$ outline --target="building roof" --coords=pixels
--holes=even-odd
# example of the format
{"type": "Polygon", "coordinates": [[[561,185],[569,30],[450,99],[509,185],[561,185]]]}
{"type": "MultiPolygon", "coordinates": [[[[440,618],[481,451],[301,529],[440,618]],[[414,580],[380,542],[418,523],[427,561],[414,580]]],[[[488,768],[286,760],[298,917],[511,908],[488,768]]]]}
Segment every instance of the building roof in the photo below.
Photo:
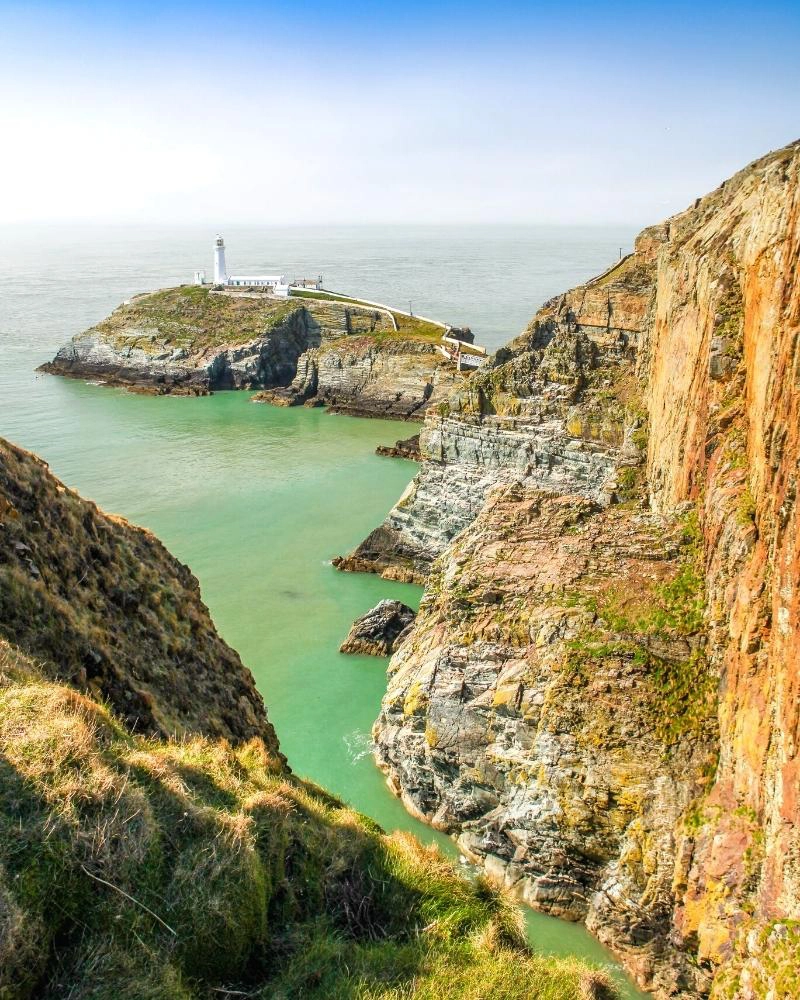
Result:
{"type": "Polygon", "coordinates": [[[282,282],[286,279],[284,275],[229,275],[227,280],[248,281],[267,281],[282,282]]]}

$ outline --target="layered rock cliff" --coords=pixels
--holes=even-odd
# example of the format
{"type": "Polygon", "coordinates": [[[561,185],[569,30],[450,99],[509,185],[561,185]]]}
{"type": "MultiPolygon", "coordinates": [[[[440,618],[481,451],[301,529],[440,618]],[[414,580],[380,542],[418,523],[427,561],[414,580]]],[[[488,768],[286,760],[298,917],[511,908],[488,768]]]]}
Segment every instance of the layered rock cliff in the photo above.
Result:
{"type": "Polygon", "coordinates": [[[323,404],[345,413],[406,419],[422,415],[427,407],[444,399],[457,385],[452,367],[435,348],[444,328],[400,313],[332,298],[273,298],[262,293],[220,292],[190,285],[134,297],[97,325],[67,343],[42,370],[51,373],[101,381],[150,393],[204,394],[219,389],[266,389],[256,400],[284,405],[323,404]]]}
{"type": "Polygon", "coordinates": [[[800,559],[797,501],[800,424],[800,142],[756,161],[685,212],[640,234],[633,253],[602,276],[545,304],[527,330],[439,412],[429,412],[421,439],[424,468],[391,515],[343,566],[428,581],[413,634],[390,662],[388,691],[374,732],[378,761],[412,810],[452,833],[487,870],[536,906],[583,920],[622,956],[641,984],[663,996],[796,996],[800,906],[800,809],[798,802],[800,559]]]}
{"type": "Polygon", "coordinates": [[[0,996],[9,1000],[76,998],[100,1000],[203,1000],[212,996],[292,997],[465,996],[476,987],[481,995],[523,1000],[533,988],[540,995],[600,1000],[611,995],[607,977],[576,962],[536,957],[525,946],[519,915],[507,899],[481,880],[467,881],[433,849],[425,849],[409,836],[389,835],[330,796],[289,773],[248,671],[215,632],[192,576],[151,535],[99,510],[61,485],[34,456],[0,441],[0,996]]]}
{"type": "Polygon", "coordinates": [[[420,419],[431,404],[438,405],[462,382],[455,369],[436,351],[433,342],[395,337],[389,339],[352,335],[329,341],[304,353],[298,360],[296,374],[290,386],[265,391],[256,395],[255,400],[281,405],[325,405],[335,412],[361,416],[375,416],[396,419],[420,419]]]}
{"type": "Polygon", "coordinates": [[[643,402],[636,375],[636,342],[649,308],[655,249],[650,230],[639,238],[636,254],[608,276],[547,303],[523,336],[496,355],[491,366],[465,379],[460,392],[431,410],[419,438],[424,466],[385,520],[354,552],[336,563],[343,569],[376,571],[393,578],[423,582],[432,562],[479,512],[492,488],[520,481],[530,488],[590,497],[602,506],[631,494],[644,458],[643,402]]]}

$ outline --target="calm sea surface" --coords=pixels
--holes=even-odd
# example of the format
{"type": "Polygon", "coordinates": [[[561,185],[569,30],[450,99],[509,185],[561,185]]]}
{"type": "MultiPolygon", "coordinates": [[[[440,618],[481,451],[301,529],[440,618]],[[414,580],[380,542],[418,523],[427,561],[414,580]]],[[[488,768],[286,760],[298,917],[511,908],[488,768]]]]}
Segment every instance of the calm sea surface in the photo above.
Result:
{"type": "MultiPolygon", "coordinates": [[[[449,841],[411,819],[386,788],[369,755],[369,734],[385,686],[383,661],[339,655],[338,647],[353,620],[385,596],[417,604],[421,590],[366,575],[337,574],[330,559],[352,548],[380,521],[416,471],[412,462],[377,458],[374,449],[409,433],[402,424],[334,416],[321,411],[252,405],[246,393],[222,393],[199,399],[146,397],[33,373],[66,339],[96,322],[133,293],[189,281],[195,268],[211,272],[212,233],[205,229],[0,228],[0,435],[41,455],[65,482],[99,504],[153,530],[197,575],[217,626],[254,673],[293,770],[325,786],[389,828],[409,829],[452,850],[449,841]]],[[[498,227],[225,229],[229,270],[323,276],[326,287],[349,292],[473,329],[477,342],[494,349],[521,331],[542,301],[605,268],[632,245],[632,229],[498,227]]],[[[530,937],[544,951],[609,962],[608,954],[581,927],[529,913],[530,937]]],[[[620,980],[629,997],[642,995],[620,980]]]]}

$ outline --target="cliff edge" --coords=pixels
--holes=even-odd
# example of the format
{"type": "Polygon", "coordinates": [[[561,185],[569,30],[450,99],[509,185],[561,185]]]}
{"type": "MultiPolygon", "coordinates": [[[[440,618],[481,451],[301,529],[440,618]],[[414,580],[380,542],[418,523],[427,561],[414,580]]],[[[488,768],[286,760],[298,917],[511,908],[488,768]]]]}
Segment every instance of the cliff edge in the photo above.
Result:
{"type": "Polygon", "coordinates": [[[254,681],[237,654],[219,636],[201,599],[198,581],[152,534],[117,517],[109,516],[59,482],[41,459],[0,439],[0,636],[37,658],[50,678],[63,681],[110,705],[129,727],[143,733],[165,736],[199,733],[239,743],[258,736],[275,752],[278,744],[254,681]]]}

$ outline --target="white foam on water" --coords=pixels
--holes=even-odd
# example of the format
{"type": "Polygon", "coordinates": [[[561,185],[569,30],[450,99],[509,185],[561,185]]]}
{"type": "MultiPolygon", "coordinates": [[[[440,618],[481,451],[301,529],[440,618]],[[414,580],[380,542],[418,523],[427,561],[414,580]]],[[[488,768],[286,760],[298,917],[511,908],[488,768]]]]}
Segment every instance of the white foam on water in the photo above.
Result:
{"type": "Polygon", "coordinates": [[[343,738],[352,764],[356,764],[360,760],[371,755],[373,748],[371,733],[359,730],[355,730],[350,733],[344,735],[343,738]]]}

